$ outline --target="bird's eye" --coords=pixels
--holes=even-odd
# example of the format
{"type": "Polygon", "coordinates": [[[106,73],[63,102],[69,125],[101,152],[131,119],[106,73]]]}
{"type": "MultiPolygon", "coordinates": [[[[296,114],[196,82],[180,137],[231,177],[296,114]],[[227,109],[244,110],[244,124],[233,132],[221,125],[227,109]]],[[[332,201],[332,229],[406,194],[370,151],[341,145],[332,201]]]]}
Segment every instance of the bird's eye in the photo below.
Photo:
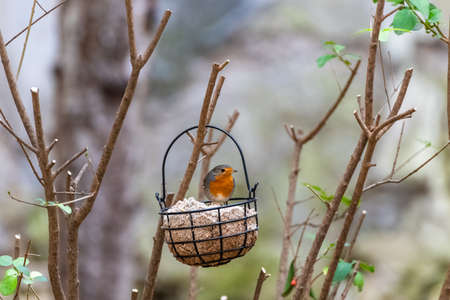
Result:
{"type": "Polygon", "coordinates": [[[223,168],[222,167],[221,172],[225,172],[225,169],[223,168]]]}

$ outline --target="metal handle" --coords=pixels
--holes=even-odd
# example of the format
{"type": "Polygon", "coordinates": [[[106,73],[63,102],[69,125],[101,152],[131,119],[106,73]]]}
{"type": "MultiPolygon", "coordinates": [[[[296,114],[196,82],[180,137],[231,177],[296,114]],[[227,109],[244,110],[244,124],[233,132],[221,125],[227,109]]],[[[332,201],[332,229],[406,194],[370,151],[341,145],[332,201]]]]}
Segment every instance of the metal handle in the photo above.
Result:
{"type": "MultiPolygon", "coordinates": [[[[161,208],[165,207],[166,190],[165,171],[165,166],[167,157],[169,152],[173,145],[181,136],[190,131],[199,127],[197,126],[193,126],[189,128],[184,130],[175,137],[170,144],[167,149],[164,156],[162,166],[162,197],[160,198],[157,192],[155,195],[160,204],[161,208]]],[[[212,125],[206,125],[207,128],[211,128],[220,131],[229,137],[233,142],[237,148],[240,154],[242,161],[247,188],[249,192],[249,199],[252,195],[254,196],[256,188],[258,184],[257,184],[251,189],[248,177],[246,165],[242,150],[237,142],[229,133],[222,129],[212,125]]]]}

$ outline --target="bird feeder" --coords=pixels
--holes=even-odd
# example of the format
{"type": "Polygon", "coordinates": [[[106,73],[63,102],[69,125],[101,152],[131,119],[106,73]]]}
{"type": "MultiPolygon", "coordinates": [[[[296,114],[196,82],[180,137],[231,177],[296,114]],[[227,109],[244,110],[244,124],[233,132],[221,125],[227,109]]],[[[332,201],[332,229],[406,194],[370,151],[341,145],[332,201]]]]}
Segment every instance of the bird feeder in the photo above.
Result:
{"type": "Polygon", "coordinates": [[[181,136],[199,127],[195,125],[183,131],[173,139],[165,153],[162,165],[162,195],[156,192],[156,198],[161,208],[160,213],[165,240],[171,252],[177,260],[187,265],[209,267],[223,265],[238,257],[245,255],[255,244],[258,234],[257,200],[255,196],[257,183],[251,188],[244,157],[241,148],[234,138],[227,131],[214,126],[208,125],[205,127],[220,131],[229,137],[233,142],[240,154],[248,192],[248,196],[232,198],[223,205],[208,205],[209,201],[199,202],[192,198],[181,200],[170,207],[166,207],[166,195],[165,164],[169,152],[173,145],[181,136]]]}

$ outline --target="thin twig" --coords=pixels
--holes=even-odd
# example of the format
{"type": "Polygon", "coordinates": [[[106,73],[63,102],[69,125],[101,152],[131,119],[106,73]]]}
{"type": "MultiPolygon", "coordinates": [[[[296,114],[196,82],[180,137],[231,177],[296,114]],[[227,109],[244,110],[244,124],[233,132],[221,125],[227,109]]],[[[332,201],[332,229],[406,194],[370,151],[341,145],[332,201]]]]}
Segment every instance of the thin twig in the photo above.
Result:
{"type": "Polygon", "coordinates": [[[4,128],[16,139],[18,143],[22,145],[31,151],[35,153],[37,153],[37,149],[27,143],[22,139],[6,124],[2,121],[0,119],[0,125],[4,128]]]}
{"type": "Polygon", "coordinates": [[[347,281],[344,289],[341,295],[341,300],[345,300],[354,280],[355,277],[358,271],[359,266],[360,262],[358,261],[353,268],[353,271],[351,276],[347,281]]]}
{"type": "Polygon", "coordinates": [[[29,23],[25,39],[21,54],[17,71],[16,76],[16,81],[17,81],[19,76],[22,65],[24,59],[25,53],[27,46],[28,41],[31,30],[31,26],[33,19],[35,11],[36,4],[36,0],[34,0],[33,3],[31,12],[29,20],[29,23]]]}
{"type": "MultiPolygon", "coordinates": [[[[19,294],[21,283],[23,278],[23,274],[21,271],[17,281],[17,285],[14,297],[13,296],[13,300],[17,300],[19,296],[19,294]]],[[[25,268],[27,260],[31,245],[31,240],[29,240],[27,246],[26,251],[24,255],[24,260],[23,265],[25,268]]]]}
{"type": "Polygon", "coordinates": [[[367,213],[366,210],[363,210],[359,219],[353,236],[344,258],[345,261],[348,261],[350,258],[352,250],[354,246],[363,222],[365,218],[367,213]]]}
{"type": "Polygon", "coordinates": [[[20,143],[18,143],[21,148],[24,155],[25,156],[28,163],[31,168],[33,173],[40,184],[43,186],[44,184],[42,177],[40,176],[39,175],[33,163],[32,162],[30,157],[29,157],[28,153],[22,143],[18,142],[20,143]]]}
{"type": "Polygon", "coordinates": [[[73,217],[75,226],[79,227],[91,211],[98,195],[98,191],[102,182],[111,158],[115,146],[121,130],[130,105],[133,99],[140,72],[141,70],[149,59],[160,39],[169,19],[171,14],[171,10],[166,10],[157,30],[145,53],[144,58],[139,58],[142,56],[138,56],[136,65],[132,66],[132,70],[129,78],[111,129],[106,144],[104,148],[92,182],[90,189],[95,195],[86,201],[79,209],[77,214],[73,217]]]}
{"type": "Polygon", "coordinates": [[[210,124],[212,118],[218,99],[220,95],[221,90],[225,80],[225,78],[224,76],[220,76],[220,77],[215,88],[214,94],[211,101],[208,111],[206,124],[210,124]]]}
{"type": "Polygon", "coordinates": [[[131,64],[136,64],[137,52],[135,39],[134,22],[133,11],[133,7],[132,0],[125,0],[126,10],[128,34],[130,53],[130,58],[131,64]]]}
{"type": "Polygon", "coordinates": [[[86,153],[88,149],[86,148],[83,149],[75,154],[68,160],[61,165],[53,174],[53,179],[54,179],[66,168],[77,159],[81,156],[86,153]]]}
{"type": "Polygon", "coordinates": [[[390,112],[391,110],[391,105],[390,100],[389,93],[387,89],[387,83],[384,66],[383,56],[382,51],[383,53],[381,46],[381,42],[379,42],[379,48],[380,48],[379,52],[380,60],[380,64],[382,72],[383,84],[387,102],[388,108],[390,112]]]}
{"type": "Polygon", "coordinates": [[[15,104],[17,110],[21,119],[23,125],[32,145],[35,147],[36,145],[36,138],[32,127],[31,122],[26,112],[26,110],[21,97],[19,93],[15,78],[12,72],[8,55],[6,49],[1,31],[0,32],[0,56],[5,74],[7,79],[9,88],[15,104]]]}
{"type": "Polygon", "coordinates": [[[154,36],[154,37],[145,51],[141,60],[140,63],[141,66],[145,65],[153,53],[160,39],[165,28],[172,13],[170,10],[166,10],[162,18],[154,36]]]}
{"type": "MultiPolygon", "coordinates": [[[[31,27],[32,26],[38,22],[43,18],[58,8],[64,4],[67,0],[64,0],[46,12],[41,16],[31,23],[31,27]]],[[[28,26],[24,28],[18,33],[10,39],[5,43],[5,46],[7,46],[13,41],[26,31],[27,31],[30,26],[28,26]]]]}
{"type": "Polygon", "coordinates": [[[450,266],[449,269],[447,271],[446,278],[442,286],[440,294],[439,300],[449,300],[450,298],[450,266]]]}
{"type": "Polygon", "coordinates": [[[193,300],[197,299],[198,286],[197,285],[198,275],[199,267],[197,266],[191,266],[190,269],[190,276],[189,293],[188,298],[189,300],[193,300]]]}
{"type": "Polygon", "coordinates": [[[429,158],[416,168],[403,177],[399,179],[389,179],[380,181],[370,185],[364,188],[364,192],[365,192],[381,185],[389,183],[400,183],[408,178],[417,172],[431,161],[444,150],[445,150],[450,143],[450,142],[448,142],[429,158]]]}
{"type": "Polygon", "coordinates": [[[355,110],[353,113],[353,114],[356,119],[358,124],[368,138],[371,134],[371,132],[370,131],[362,120],[357,111],[355,110]]]}
{"type": "Polygon", "coordinates": [[[60,139],[55,138],[52,143],[48,146],[46,150],[47,154],[51,152],[51,151],[55,145],[59,140],[60,139]]]}
{"type": "Polygon", "coordinates": [[[360,65],[361,61],[362,60],[358,60],[354,68],[352,70],[351,68],[351,73],[344,87],[337,98],[334,103],[330,108],[325,115],[318,123],[314,129],[303,138],[302,139],[304,144],[306,143],[316,136],[318,132],[319,132],[336,109],[339,105],[342,100],[345,96],[348,90],[352,83],[355,76],[356,75],[360,65]]]}
{"type": "Polygon", "coordinates": [[[193,148],[192,153],[190,158],[182,180],[179,186],[178,192],[175,197],[175,202],[183,199],[188,189],[197,165],[198,160],[201,150],[204,138],[206,134],[206,129],[205,129],[209,107],[211,102],[211,99],[218,74],[220,71],[220,65],[216,64],[213,64],[204,98],[200,115],[195,143],[193,148]]]}
{"type": "Polygon", "coordinates": [[[136,289],[132,289],[131,294],[131,300],[137,300],[138,298],[138,290],[136,289]]]}
{"type": "Polygon", "coordinates": [[[15,259],[19,257],[20,255],[20,250],[21,244],[20,246],[21,239],[21,235],[19,234],[15,234],[14,237],[14,253],[13,258],[15,259]]]}
{"type": "Polygon", "coordinates": [[[15,197],[9,192],[8,193],[9,198],[15,201],[26,204],[39,207],[43,208],[47,207],[45,205],[41,205],[36,203],[28,202],[15,197]]]}
{"type": "Polygon", "coordinates": [[[299,240],[297,244],[296,251],[295,249],[294,259],[296,260],[299,254],[299,252],[302,242],[304,234],[309,223],[309,221],[314,211],[314,207],[310,212],[305,221],[303,226],[302,231],[300,235],[299,240]]]}
{"type": "MultiPolygon", "coordinates": [[[[73,183],[75,187],[78,186],[79,183],[85,172],[89,166],[89,164],[87,163],[85,163],[80,170],[73,181],[73,183]]],[[[85,193],[77,192],[75,193],[82,194],[87,194],[85,193]]]]}
{"type": "Polygon", "coordinates": [[[404,131],[405,126],[405,122],[402,122],[402,125],[398,141],[395,154],[394,160],[393,162],[391,171],[388,177],[390,178],[394,175],[397,163],[400,150],[402,139],[404,131]]]}
{"type": "Polygon", "coordinates": [[[45,13],[47,13],[48,12],[39,1],[36,0],[36,2],[40,9],[45,13]]]}
{"type": "Polygon", "coordinates": [[[257,300],[259,299],[263,283],[267,279],[272,275],[266,273],[266,270],[262,267],[258,277],[257,283],[254,294],[253,300],[257,300]]]}
{"type": "MultiPolygon", "coordinates": [[[[164,231],[161,227],[163,223],[162,216],[159,221],[155,235],[153,239],[153,245],[147,273],[143,293],[142,300],[153,300],[154,294],[156,283],[157,272],[159,268],[164,240],[164,231]]],[[[165,202],[166,206],[170,207],[174,201],[174,193],[169,193],[166,197],[165,202]]]]}

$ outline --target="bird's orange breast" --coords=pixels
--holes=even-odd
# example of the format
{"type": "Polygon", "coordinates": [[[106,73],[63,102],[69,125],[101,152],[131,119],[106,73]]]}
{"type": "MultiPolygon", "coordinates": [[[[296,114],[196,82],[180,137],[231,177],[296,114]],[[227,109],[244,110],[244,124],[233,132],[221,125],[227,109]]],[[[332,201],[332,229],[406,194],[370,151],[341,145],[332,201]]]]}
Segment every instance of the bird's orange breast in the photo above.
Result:
{"type": "Polygon", "coordinates": [[[234,181],[232,176],[220,176],[222,177],[217,176],[215,180],[210,182],[209,185],[209,192],[215,197],[221,196],[227,198],[230,196],[233,191],[234,185],[234,181]]]}

